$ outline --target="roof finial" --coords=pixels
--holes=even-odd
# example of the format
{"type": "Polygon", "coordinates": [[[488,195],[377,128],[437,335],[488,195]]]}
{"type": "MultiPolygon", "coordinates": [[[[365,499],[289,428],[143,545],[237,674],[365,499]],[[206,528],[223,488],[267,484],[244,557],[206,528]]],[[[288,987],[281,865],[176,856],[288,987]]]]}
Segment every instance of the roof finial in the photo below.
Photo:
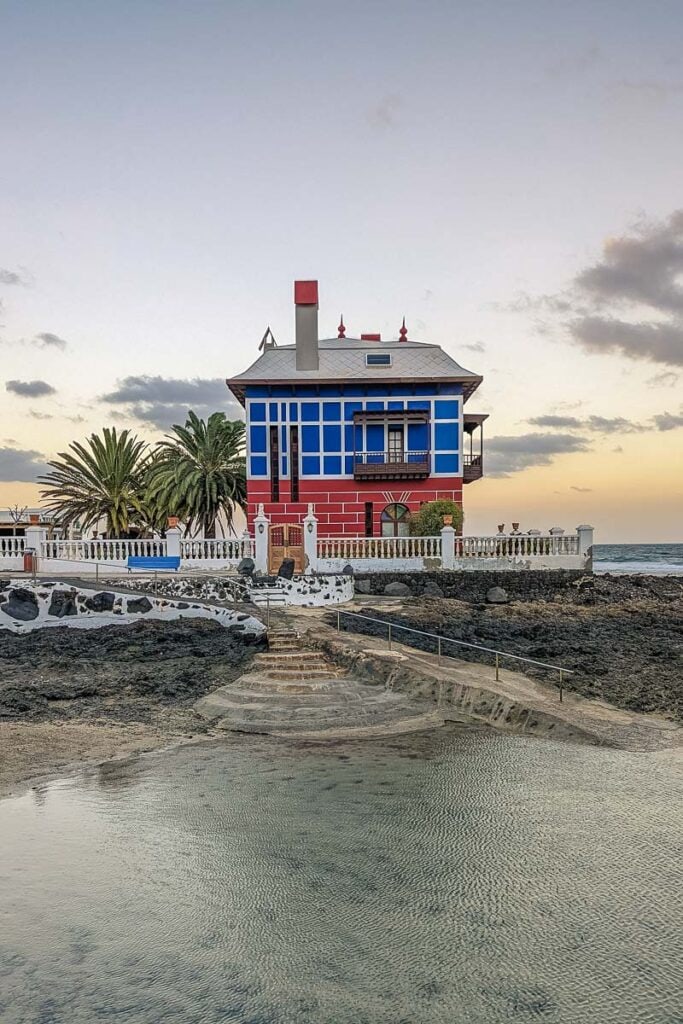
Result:
{"type": "Polygon", "coordinates": [[[345,327],[343,319],[343,314],[340,317],[340,323],[338,327],[338,338],[345,338],[345,327]]]}
{"type": "Polygon", "coordinates": [[[405,321],[405,317],[403,317],[402,326],[399,332],[401,342],[406,342],[408,339],[408,332],[405,321]]]}
{"type": "Polygon", "coordinates": [[[276,341],[269,326],[268,326],[266,330],[259,346],[259,350],[265,351],[265,350],[277,347],[276,341]]]}

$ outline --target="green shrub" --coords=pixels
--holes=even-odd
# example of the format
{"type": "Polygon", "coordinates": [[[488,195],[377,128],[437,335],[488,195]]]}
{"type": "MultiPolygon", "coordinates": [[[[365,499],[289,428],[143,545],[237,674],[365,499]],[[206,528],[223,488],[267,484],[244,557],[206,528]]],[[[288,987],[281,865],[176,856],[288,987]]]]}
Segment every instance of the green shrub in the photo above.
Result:
{"type": "Polygon", "coordinates": [[[420,536],[435,536],[439,535],[444,525],[444,516],[452,516],[452,525],[456,532],[461,529],[463,521],[463,511],[461,506],[452,500],[442,499],[425,503],[418,512],[411,515],[410,523],[411,533],[420,536]]]}

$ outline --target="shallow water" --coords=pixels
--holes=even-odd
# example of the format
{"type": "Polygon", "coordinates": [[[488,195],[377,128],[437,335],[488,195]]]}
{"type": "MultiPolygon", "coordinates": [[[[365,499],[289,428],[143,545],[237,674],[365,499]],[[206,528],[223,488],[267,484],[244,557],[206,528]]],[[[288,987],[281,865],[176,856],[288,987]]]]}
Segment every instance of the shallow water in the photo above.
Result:
{"type": "Polygon", "coordinates": [[[680,780],[672,755],[655,757],[463,730],[375,743],[304,749],[246,736],[177,749],[127,765],[109,766],[0,803],[0,1020],[5,1024],[80,1022],[299,1024],[443,1024],[511,1021],[562,1024],[672,1024],[681,1020],[683,938],[680,887],[680,780]]]}

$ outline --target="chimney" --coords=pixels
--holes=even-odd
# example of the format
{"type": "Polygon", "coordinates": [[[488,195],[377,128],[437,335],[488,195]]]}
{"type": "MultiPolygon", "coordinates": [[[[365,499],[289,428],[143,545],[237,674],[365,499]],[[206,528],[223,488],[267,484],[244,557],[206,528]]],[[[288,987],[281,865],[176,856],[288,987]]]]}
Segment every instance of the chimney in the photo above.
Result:
{"type": "Polygon", "coordinates": [[[294,286],[295,311],[296,355],[296,370],[319,370],[318,331],[318,281],[295,281],[294,286]]]}
{"type": "Polygon", "coordinates": [[[372,341],[377,341],[377,342],[381,341],[381,334],[377,333],[363,333],[359,336],[361,340],[372,341]]]}

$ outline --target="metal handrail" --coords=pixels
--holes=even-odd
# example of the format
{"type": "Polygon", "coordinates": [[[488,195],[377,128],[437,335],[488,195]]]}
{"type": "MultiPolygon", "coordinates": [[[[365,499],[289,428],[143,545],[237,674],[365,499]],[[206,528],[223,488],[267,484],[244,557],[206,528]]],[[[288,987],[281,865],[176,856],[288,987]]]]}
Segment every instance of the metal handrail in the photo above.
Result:
{"type": "MultiPolygon", "coordinates": [[[[574,670],[570,670],[560,666],[542,662],[534,659],[491,648],[481,645],[454,639],[436,634],[380,619],[363,615],[359,613],[337,610],[337,631],[341,632],[341,616],[343,615],[381,624],[388,627],[388,645],[390,650],[392,643],[392,628],[399,629],[437,640],[437,656],[440,665],[442,656],[442,643],[444,642],[478,650],[495,655],[495,680],[499,681],[500,658],[503,657],[549,669],[559,672],[559,700],[563,703],[564,676],[574,674],[574,670]]],[[[444,657],[453,657],[448,654],[444,657]]]]}

